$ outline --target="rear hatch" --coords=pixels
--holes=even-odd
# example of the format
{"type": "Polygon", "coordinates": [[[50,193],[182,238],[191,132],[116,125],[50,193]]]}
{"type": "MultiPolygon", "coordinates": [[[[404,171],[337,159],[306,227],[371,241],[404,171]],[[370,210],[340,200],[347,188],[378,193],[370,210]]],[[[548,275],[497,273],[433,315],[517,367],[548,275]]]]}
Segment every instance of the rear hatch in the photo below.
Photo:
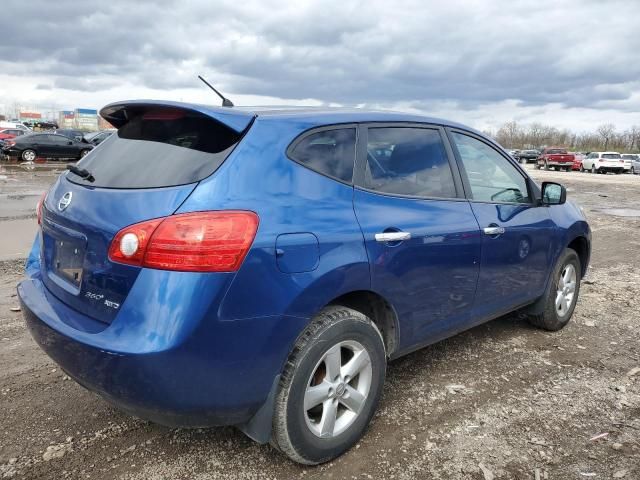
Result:
{"type": "Polygon", "coordinates": [[[97,320],[108,323],[113,320],[140,272],[140,267],[111,262],[108,258],[109,246],[116,233],[130,224],[173,214],[192,192],[199,181],[214,173],[230,154],[252,122],[253,115],[246,112],[166,103],[132,102],[107,107],[100,113],[119,129],[75,166],[91,175],[68,172],[61,176],[48,193],[42,212],[41,226],[42,230],[41,268],[44,284],[59,299],[80,312],[97,320]]]}
{"type": "Polygon", "coordinates": [[[619,153],[603,153],[598,161],[599,167],[620,168],[624,168],[624,161],[619,153]]]}

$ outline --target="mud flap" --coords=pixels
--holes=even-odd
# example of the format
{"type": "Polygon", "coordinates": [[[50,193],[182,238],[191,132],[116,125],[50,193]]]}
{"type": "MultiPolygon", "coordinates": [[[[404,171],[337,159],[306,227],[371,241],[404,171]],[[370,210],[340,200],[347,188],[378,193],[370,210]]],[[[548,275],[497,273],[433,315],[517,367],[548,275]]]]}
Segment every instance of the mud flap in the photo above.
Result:
{"type": "Polygon", "coordinates": [[[253,440],[261,444],[268,443],[271,438],[272,426],[275,404],[275,398],[280,380],[280,375],[277,375],[274,379],[270,392],[265,402],[247,423],[237,426],[242,432],[253,440]]]}

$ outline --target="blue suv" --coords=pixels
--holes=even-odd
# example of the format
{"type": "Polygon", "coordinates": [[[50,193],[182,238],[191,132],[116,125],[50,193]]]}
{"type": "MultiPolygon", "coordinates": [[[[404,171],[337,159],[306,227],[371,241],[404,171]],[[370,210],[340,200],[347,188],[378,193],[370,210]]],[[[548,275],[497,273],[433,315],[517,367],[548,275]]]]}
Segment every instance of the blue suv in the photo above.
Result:
{"type": "Polygon", "coordinates": [[[409,114],[332,109],[251,110],[154,101],[132,101],[107,105],[100,114],[119,129],[56,181],[38,205],[39,231],[18,290],[28,328],[43,350],[79,383],[128,413],[166,425],[196,427],[234,424],[257,442],[269,442],[298,463],[315,464],[327,461],[346,451],[362,436],[375,411],[382,393],[386,362],[517,309],[545,330],[558,330],[570,321],[589,261],[591,233],[581,209],[566,200],[566,189],[555,182],[538,186],[499,145],[472,129],[447,121],[409,114]]]}

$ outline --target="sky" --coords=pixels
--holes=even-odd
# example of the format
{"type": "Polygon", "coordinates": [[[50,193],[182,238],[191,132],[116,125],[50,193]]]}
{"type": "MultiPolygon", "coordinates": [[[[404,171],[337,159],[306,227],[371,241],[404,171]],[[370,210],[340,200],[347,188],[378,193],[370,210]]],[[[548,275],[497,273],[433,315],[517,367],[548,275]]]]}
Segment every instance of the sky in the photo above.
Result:
{"type": "Polygon", "coordinates": [[[46,110],[102,107],[110,102],[138,98],[169,99],[218,105],[219,99],[196,79],[200,73],[238,105],[310,105],[355,106],[423,113],[457,121],[479,129],[494,130],[510,119],[523,124],[537,122],[578,131],[592,130],[604,123],[614,123],[619,130],[640,124],[640,0],[539,0],[431,1],[371,0],[275,1],[233,0],[130,1],[2,0],[3,27],[0,36],[0,112],[10,113],[16,106],[46,110]]]}

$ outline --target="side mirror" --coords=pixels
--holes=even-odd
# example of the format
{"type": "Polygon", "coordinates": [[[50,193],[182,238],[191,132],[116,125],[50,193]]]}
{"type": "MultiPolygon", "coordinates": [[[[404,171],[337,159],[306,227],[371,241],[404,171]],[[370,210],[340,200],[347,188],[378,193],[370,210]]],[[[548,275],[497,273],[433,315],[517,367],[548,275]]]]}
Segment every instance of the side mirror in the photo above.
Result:
{"type": "Polygon", "coordinates": [[[566,189],[563,185],[553,182],[542,182],[542,197],[541,201],[542,205],[558,205],[566,203],[566,189]]]}

